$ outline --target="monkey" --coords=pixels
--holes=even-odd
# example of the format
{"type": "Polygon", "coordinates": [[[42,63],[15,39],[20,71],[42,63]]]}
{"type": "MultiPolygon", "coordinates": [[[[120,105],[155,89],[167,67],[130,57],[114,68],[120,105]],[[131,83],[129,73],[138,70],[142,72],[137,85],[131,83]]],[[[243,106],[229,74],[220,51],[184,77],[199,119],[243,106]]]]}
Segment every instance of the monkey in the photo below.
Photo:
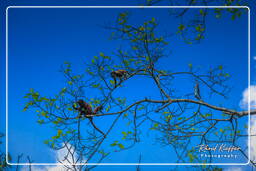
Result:
{"type": "Polygon", "coordinates": [[[76,102],[79,106],[80,107],[75,107],[75,105],[73,105],[73,107],[74,109],[79,111],[79,117],[84,116],[87,118],[91,118],[86,115],[92,115],[93,113],[91,105],[90,105],[83,100],[81,99],[76,102]]]}
{"type": "Polygon", "coordinates": [[[126,79],[129,73],[127,72],[129,71],[123,70],[119,69],[121,70],[112,71],[111,73],[111,77],[115,79],[116,78],[121,78],[119,79],[123,78],[126,79]]]}
{"type": "Polygon", "coordinates": [[[89,119],[90,122],[95,129],[99,132],[105,136],[105,134],[94,124],[93,120],[93,116],[87,116],[90,115],[94,115],[98,113],[98,112],[102,110],[102,105],[97,107],[93,110],[92,109],[91,105],[84,101],[84,100],[81,99],[76,102],[77,103],[79,107],[77,107],[74,105],[73,104],[73,108],[79,112],[79,118],[83,116],[89,119]]]}
{"type": "Polygon", "coordinates": [[[111,72],[111,76],[114,80],[115,87],[117,87],[117,78],[119,78],[121,82],[123,78],[124,79],[128,79],[127,78],[129,74],[129,72],[128,71],[119,69],[120,70],[113,71],[111,72]]]}

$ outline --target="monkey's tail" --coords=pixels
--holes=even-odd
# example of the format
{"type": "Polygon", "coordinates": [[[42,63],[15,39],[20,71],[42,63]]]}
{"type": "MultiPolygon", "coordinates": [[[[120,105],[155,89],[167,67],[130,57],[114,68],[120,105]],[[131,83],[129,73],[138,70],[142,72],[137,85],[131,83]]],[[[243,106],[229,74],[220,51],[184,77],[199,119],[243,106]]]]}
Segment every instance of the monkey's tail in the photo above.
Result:
{"type": "Polygon", "coordinates": [[[117,88],[117,81],[115,76],[114,79],[114,88],[117,88]]]}
{"type": "Polygon", "coordinates": [[[80,127],[81,117],[79,117],[78,120],[78,137],[79,143],[81,139],[81,136],[80,133],[81,135],[80,131],[80,127]]]}
{"type": "Polygon", "coordinates": [[[103,105],[99,105],[101,106],[96,107],[93,112],[94,116],[96,114],[103,109],[103,105]]]}
{"type": "Polygon", "coordinates": [[[94,123],[92,118],[89,118],[90,122],[94,128],[104,136],[105,136],[105,133],[98,128],[94,123]]]}

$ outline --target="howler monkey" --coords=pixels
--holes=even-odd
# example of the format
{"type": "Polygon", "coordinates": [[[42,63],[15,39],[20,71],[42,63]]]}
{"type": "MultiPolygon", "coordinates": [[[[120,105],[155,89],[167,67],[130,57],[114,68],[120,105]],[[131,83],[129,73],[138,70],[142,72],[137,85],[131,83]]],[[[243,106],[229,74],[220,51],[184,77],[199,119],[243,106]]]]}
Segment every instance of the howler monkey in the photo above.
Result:
{"type": "Polygon", "coordinates": [[[102,106],[100,106],[96,107],[93,111],[91,105],[84,101],[84,100],[81,99],[76,102],[78,105],[78,107],[77,107],[73,105],[73,108],[79,112],[79,117],[82,117],[83,116],[89,119],[90,122],[95,129],[102,134],[105,135],[94,123],[93,120],[93,116],[89,116],[92,115],[94,115],[98,113],[101,109],[102,111],[102,106]]]}
{"type": "Polygon", "coordinates": [[[120,70],[113,71],[111,72],[111,76],[114,80],[115,88],[117,85],[117,80],[115,79],[119,78],[121,82],[122,79],[127,79],[128,75],[129,75],[128,71],[119,69],[120,70]]]}

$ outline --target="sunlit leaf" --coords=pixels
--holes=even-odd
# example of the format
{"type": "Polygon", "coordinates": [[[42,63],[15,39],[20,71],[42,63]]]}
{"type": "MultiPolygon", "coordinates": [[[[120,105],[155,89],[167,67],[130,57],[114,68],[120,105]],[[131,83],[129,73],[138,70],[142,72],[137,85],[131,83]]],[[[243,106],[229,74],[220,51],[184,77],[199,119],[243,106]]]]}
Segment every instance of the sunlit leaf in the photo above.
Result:
{"type": "Polygon", "coordinates": [[[185,29],[185,26],[182,24],[180,24],[178,28],[181,32],[182,31],[185,29]]]}
{"type": "Polygon", "coordinates": [[[118,145],[120,149],[124,149],[125,148],[123,144],[118,144],[118,145]]]}

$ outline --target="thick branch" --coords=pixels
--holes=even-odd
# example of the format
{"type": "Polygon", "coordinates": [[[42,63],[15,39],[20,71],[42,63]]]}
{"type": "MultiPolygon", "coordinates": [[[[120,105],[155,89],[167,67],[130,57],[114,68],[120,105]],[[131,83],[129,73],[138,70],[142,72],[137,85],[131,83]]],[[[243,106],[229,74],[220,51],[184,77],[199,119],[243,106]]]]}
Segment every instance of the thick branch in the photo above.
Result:
{"type": "Polygon", "coordinates": [[[240,117],[246,116],[249,115],[249,111],[251,115],[256,115],[256,110],[246,111],[238,111],[231,109],[226,108],[213,105],[210,104],[203,101],[198,101],[190,99],[181,99],[163,100],[157,100],[145,99],[136,102],[132,104],[125,109],[121,111],[112,113],[98,114],[93,116],[101,116],[110,115],[114,115],[126,112],[127,111],[131,108],[138,104],[145,103],[143,102],[153,103],[157,103],[166,104],[165,107],[173,103],[190,103],[199,104],[215,110],[224,112],[225,113],[231,115],[236,115],[240,117]]]}

